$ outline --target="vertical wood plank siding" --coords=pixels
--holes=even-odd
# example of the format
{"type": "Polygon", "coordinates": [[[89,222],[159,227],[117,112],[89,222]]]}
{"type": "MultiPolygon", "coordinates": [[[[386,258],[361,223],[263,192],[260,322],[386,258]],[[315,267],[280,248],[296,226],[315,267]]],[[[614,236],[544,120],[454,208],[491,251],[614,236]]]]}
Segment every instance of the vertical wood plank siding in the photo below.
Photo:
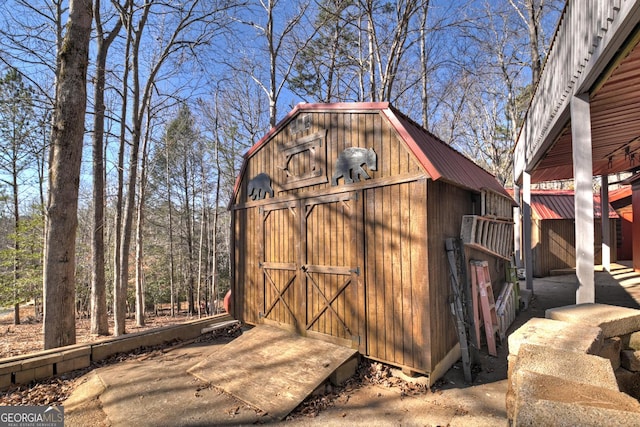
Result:
{"type": "MultiPolygon", "coordinates": [[[[236,316],[251,325],[266,320],[294,326],[300,333],[319,334],[349,341],[368,357],[426,373],[430,373],[458,342],[449,305],[449,270],[444,245],[445,238],[459,236],[463,214],[479,214],[479,194],[473,199],[470,192],[447,183],[431,181],[395,131],[378,111],[341,112],[309,112],[311,127],[293,135],[286,124],[247,161],[233,208],[235,248],[233,280],[236,316]],[[337,187],[330,186],[336,160],[346,147],[372,148],[377,155],[377,171],[366,170],[373,178],[366,186],[354,187],[340,179],[337,187]],[[295,140],[316,134],[326,135],[321,148],[316,150],[317,167],[322,168],[327,181],[294,188],[287,181],[285,165],[292,174],[311,169],[309,153],[293,156],[287,166],[284,162],[283,147],[291,147],[295,140]],[[247,183],[260,172],[271,176],[274,198],[252,203],[247,194],[247,183]]],[[[503,206],[494,206],[496,212],[504,210],[503,206]]]]}
{"type": "MultiPolygon", "coordinates": [[[[549,276],[552,270],[561,269],[575,268],[576,264],[575,239],[575,225],[573,220],[562,219],[558,220],[532,220],[532,239],[533,273],[534,277],[542,277],[549,276]]],[[[595,250],[595,264],[602,264],[601,244],[602,240],[601,219],[594,219],[595,234],[594,238],[595,250]]],[[[611,261],[617,261],[617,246],[616,219],[610,219],[611,261]]]]}
{"type": "Polygon", "coordinates": [[[459,188],[442,182],[428,180],[428,186],[427,211],[426,215],[428,227],[427,232],[428,258],[427,263],[429,267],[427,272],[429,285],[428,308],[430,312],[430,334],[432,338],[430,349],[431,357],[436,361],[440,361],[457,342],[456,330],[449,304],[450,287],[449,266],[444,244],[446,238],[459,236],[463,215],[473,212],[473,203],[470,193],[459,188]]]}
{"type": "Polygon", "coordinates": [[[374,358],[430,372],[429,335],[429,324],[431,312],[428,289],[426,234],[426,179],[413,182],[365,190],[365,251],[367,307],[367,354],[374,358]]]}

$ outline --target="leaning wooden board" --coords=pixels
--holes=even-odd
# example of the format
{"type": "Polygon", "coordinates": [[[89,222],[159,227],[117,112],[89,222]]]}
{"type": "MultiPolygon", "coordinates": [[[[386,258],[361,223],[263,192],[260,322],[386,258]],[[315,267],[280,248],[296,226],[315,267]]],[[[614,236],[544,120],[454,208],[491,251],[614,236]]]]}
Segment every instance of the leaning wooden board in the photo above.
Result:
{"type": "Polygon", "coordinates": [[[201,379],[251,405],[267,413],[265,416],[279,421],[288,414],[343,364],[356,355],[357,350],[318,340],[300,336],[270,325],[259,325],[248,331],[238,338],[213,353],[192,368],[188,372],[201,379]]]}

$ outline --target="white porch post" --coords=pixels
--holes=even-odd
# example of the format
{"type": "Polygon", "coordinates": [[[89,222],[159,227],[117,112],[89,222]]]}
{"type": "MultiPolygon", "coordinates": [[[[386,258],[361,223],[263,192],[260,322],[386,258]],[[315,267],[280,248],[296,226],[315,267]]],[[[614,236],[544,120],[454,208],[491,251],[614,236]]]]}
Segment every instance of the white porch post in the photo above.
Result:
{"type": "Polygon", "coordinates": [[[522,212],[523,246],[523,250],[526,278],[526,289],[533,291],[533,274],[532,251],[531,215],[531,179],[530,174],[526,171],[523,172],[522,199],[522,204],[521,208],[522,212]]]}
{"type": "Polygon", "coordinates": [[[571,112],[572,147],[575,188],[575,217],[576,271],[578,282],[578,287],[576,293],[576,303],[595,303],[594,242],[594,216],[592,183],[593,177],[590,108],[588,94],[581,94],[572,96],[570,108],[571,112]]]}
{"type": "Polygon", "coordinates": [[[610,227],[609,212],[608,205],[609,207],[608,175],[601,175],[601,228],[602,240],[601,245],[602,263],[603,269],[609,272],[611,271],[611,248],[610,227]]]}
{"type": "Polygon", "coordinates": [[[522,255],[521,249],[522,247],[521,242],[522,222],[520,217],[521,211],[520,207],[521,203],[521,194],[520,187],[514,184],[514,200],[517,202],[518,206],[513,208],[514,232],[514,254],[516,266],[518,268],[523,268],[522,255]]]}

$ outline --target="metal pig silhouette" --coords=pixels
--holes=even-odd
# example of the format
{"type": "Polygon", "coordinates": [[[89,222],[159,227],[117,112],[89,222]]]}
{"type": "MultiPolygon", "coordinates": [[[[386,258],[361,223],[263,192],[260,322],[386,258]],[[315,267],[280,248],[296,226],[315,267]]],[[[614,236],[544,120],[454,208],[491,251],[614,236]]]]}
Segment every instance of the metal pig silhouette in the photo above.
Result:
{"type": "Polygon", "coordinates": [[[249,181],[247,190],[248,196],[253,200],[257,200],[264,199],[268,193],[272,199],[274,196],[274,191],[271,185],[271,178],[265,173],[260,173],[253,178],[249,181]]]}
{"type": "Polygon", "coordinates": [[[372,148],[348,147],[338,157],[335,164],[335,171],[332,177],[332,186],[336,186],[339,178],[344,177],[344,183],[352,183],[371,178],[362,167],[365,163],[369,169],[373,171],[377,170],[377,156],[372,148]]]}

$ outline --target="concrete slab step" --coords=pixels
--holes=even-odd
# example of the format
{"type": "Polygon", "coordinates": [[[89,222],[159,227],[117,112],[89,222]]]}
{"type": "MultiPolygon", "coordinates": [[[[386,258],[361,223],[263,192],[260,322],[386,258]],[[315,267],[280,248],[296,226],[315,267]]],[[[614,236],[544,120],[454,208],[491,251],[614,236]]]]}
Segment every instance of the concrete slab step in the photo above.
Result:
{"type": "Polygon", "coordinates": [[[640,419],[640,403],[629,395],[605,388],[566,380],[560,378],[528,371],[517,371],[516,376],[516,396],[514,424],[520,426],[562,425],[571,426],[602,426],[606,425],[627,426],[637,426],[640,419]]]}
{"type": "Polygon", "coordinates": [[[556,320],[537,318],[532,318],[511,334],[508,338],[509,354],[517,356],[520,346],[524,343],[541,345],[550,348],[589,354],[599,354],[603,346],[603,338],[601,329],[597,327],[556,320]]]}
{"type": "Polygon", "coordinates": [[[640,330],[640,310],[630,308],[604,304],[594,303],[587,303],[547,309],[545,313],[545,317],[550,319],[599,327],[602,329],[604,338],[627,335],[640,330]]]}

